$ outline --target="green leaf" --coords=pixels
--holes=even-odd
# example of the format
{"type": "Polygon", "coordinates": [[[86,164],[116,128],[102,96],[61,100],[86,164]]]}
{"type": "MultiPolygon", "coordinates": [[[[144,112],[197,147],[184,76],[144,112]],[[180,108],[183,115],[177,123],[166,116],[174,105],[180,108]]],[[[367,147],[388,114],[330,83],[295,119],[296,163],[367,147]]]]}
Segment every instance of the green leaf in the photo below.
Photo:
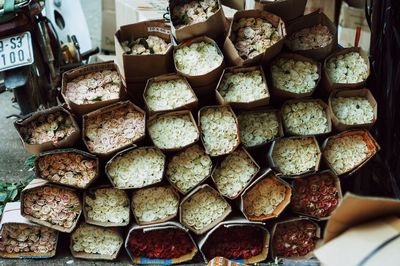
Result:
{"type": "Polygon", "coordinates": [[[1,191],[0,194],[0,202],[6,202],[6,201],[8,197],[8,193],[7,192],[1,191]]]}
{"type": "Polygon", "coordinates": [[[17,190],[19,189],[16,189],[12,191],[9,197],[10,200],[13,201],[14,201],[17,196],[19,191],[17,190]]]}
{"type": "Polygon", "coordinates": [[[36,157],[37,156],[33,155],[31,156],[25,160],[24,165],[29,168],[33,168],[34,167],[35,159],[36,161],[36,157]]]}

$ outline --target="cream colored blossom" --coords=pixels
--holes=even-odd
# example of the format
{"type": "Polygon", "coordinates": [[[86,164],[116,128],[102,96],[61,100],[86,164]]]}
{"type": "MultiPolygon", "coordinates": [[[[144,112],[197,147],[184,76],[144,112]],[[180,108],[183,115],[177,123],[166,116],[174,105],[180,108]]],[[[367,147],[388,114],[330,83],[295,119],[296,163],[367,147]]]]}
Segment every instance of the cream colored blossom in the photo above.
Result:
{"type": "Polygon", "coordinates": [[[317,24],[317,25],[307,28],[302,29],[292,34],[288,39],[290,43],[290,46],[293,51],[304,50],[315,49],[325,47],[332,43],[333,39],[333,34],[330,32],[328,27],[321,24],[317,24]]]}
{"type": "Polygon", "coordinates": [[[328,60],[326,66],[326,70],[329,77],[333,83],[344,83],[349,84],[361,82],[365,81],[368,77],[368,67],[367,63],[361,55],[357,52],[350,52],[345,54],[336,56],[328,60]]]}
{"type": "Polygon", "coordinates": [[[178,29],[190,25],[206,21],[210,17],[215,14],[219,7],[217,0],[201,0],[197,1],[191,1],[183,2],[175,6],[172,10],[172,19],[174,26],[178,29]]]}
{"type": "Polygon", "coordinates": [[[150,36],[135,39],[133,42],[125,41],[121,43],[122,47],[127,54],[138,55],[162,54],[166,53],[171,44],[166,42],[165,40],[157,36],[153,35],[148,35],[150,36]]]}
{"type": "Polygon", "coordinates": [[[374,111],[372,106],[369,101],[365,98],[361,97],[336,97],[332,99],[332,110],[334,114],[338,119],[341,122],[347,125],[355,125],[371,123],[374,118],[374,111]]]}

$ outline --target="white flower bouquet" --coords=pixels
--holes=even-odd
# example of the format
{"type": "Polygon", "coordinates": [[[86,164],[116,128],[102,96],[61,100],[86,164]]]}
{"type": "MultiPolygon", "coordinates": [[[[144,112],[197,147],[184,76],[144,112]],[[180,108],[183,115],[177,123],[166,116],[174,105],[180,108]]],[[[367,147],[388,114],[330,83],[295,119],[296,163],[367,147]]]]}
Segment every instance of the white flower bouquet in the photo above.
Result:
{"type": "Polygon", "coordinates": [[[203,148],[200,145],[196,144],[179,152],[170,159],[167,165],[166,176],[170,183],[175,187],[183,194],[185,194],[205,180],[211,174],[212,168],[212,161],[209,155],[206,154],[203,148]]]}
{"type": "Polygon", "coordinates": [[[158,149],[154,147],[141,147],[139,148],[129,148],[115,155],[106,165],[106,173],[112,183],[116,188],[123,189],[140,188],[160,182],[163,177],[165,165],[165,155],[158,149]]]}
{"type": "Polygon", "coordinates": [[[184,3],[174,6],[172,10],[172,21],[175,27],[178,29],[182,28],[186,26],[206,21],[209,18],[219,9],[219,5],[218,0],[200,0],[198,1],[188,1],[184,3]]]}
{"type": "Polygon", "coordinates": [[[166,54],[166,53],[171,45],[171,43],[167,43],[164,39],[158,36],[152,35],[150,35],[145,37],[137,38],[135,40],[129,41],[123,41],[121,44],[125,52],[125,53],[135,55],[140,55],[161,54],[166,54]]]}

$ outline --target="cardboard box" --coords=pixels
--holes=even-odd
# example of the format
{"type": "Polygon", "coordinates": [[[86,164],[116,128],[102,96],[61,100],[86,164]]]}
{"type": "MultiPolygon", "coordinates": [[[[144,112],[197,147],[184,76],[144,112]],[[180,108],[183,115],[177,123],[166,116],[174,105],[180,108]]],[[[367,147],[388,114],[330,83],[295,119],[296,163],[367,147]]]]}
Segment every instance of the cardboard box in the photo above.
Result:
{"type": "Polygon", "coordinates": [[[267,0],[255,0],[255,8],[258,9],[270,12],[277,15],[283,19],[284,22],[289,21],[304,15],[307,0],[277,0],[273,1],[267,0]]]}
{"type": "Polygon", "coordinates": [[[62,106],[56,106],[48,109],[43,110],[34,112],[29,114],[18,120],[14,121],[14,126],[18,133],[22,143],[25,149],[30,153],[37,155],[42,152],[53,149],[60,148],[71,147],[77,142],[80,137],[81,133],[80,129],[74,117],[67,109],[62,106]],[[71,120],[74,127],[74,131],[70,135],[59,141],[55,142],[45,142],[41,144],[30,144],[25,141],[25,137],[22,131],[29,123],[36,120],[41,116],[46,116],[55,113],[60,112],[68,116],[71,120]]]}
{"type": "Polygon", "coordinates": [[[115,10],[103,10],[102,13],[101,35],[101,50],[103,50],[111,52],[115,52],[115,46],[114,37],[116,25],[116,14],[115,10]]]}
{"type": "Polygon", "coordinates": [[[163,19],[164,14],[168,14],[168,0],[116,0],[115,9],[116,7],[116,23],[118,28],[124,25],[135,23],[148,20],[163,19]]]}
{"type": "MultiPolygon", "coordinates": [[[[45,228],[45,227],[31,222],[27,219],[21,215],[21,202],[10,202],[5,205],[1,219],[0,226],[0,237],[3,233],[4,227],[10,224],[18,224],[29,225],[30,227],[34,227],[45,228]]],[[[54,244],[54,248],[51,252],[41,253],[29,252],[9,253],[0,251],[0,257],[8,259],[41,259],[55,257],[58,239],[59,232],[55,230],[53,230],[56,235],[56,243],[54,244]]]]}
{"type": "Polygon", "coordinates": [[[325,265],[363,265],[367,266],[378,265],[387,265],[385,266],[397,265],[400,258],[398,250],[400,243],[399,239],[400,231],[400,201],[395,199],[359,196],[353,194],[347,193],[339,207],[338,207],[329,220],[324,231],[324,245],[314,252],[317,258],[325,265]]]}
{"type": "Polygon", "coordinates": [[[324,13],[328,16],[331,21],[336,21],[336,16],[335,18],[336,12],[336,1],[334,0],[308,0],[305,9],[304,15],[306,15],[312,13],[316,11],[320,11],[324,13]]]}
{"type": "MultiPolygon", "coordinates": [[[[34,168],[35,166],[35,176],[39,178],[47,180],[50,182],[62,185],[69,186],[79,189],[85,189],[91,185],[99,176],[100,170],[99,159],[95,156],[87,152],[72,148],[68,149],[61,149],[53,150],[41,153],[37,157],[36,156],[34,168]],[[39,165],[41,160],[46,157],[54,155],[55,154],[73,154],[80,155],[82,156],[84,160],[88,160],[95,161],[96,167],[95,172],[96,170],[96,175],[83,187],[76,186],[67,184],[63,181],[63,177],[61,177],[60,181],[50,180],[43,176],[40,170],[39,165]]],[[[78,165],[81,163],[71,162],[71,166],[72,165],[74,164],[78,165]]]]}
{"type": "Polygon", "coordinates": [[[252,109],[256,107],[259,107],[268,105],[270,100],[270,94],[268,88],[267,82],[262,66],[255,66],[253,67],[235,67],[225,68],[225,69],[220,79],[215,91],[216,98],[218,103],[222,105],[229,105],[234,108],[243,109],[252,109]],[[252,72],[255,71],[260,71],[267,95],[266,97],[254,101],[248,102],[236,102],[228,101],[221,95],[220,90],[226,74],[230,74],[245,73],[252,72]]]}
{"type": "Polygon", "coordinates": [[[263,248],[261,253],[248,259],[239,260],[235,260],[235,261],[246,264],[252,264],[266,260],[268,254],[270,238],[270,235],[267,229],[265,228],[264,223],[260,222],[249,221],[243,218],[239,217],[234,217],[226,221],[220,223],[212,229],[206,234],[200,237],[198,241],[197,241],[199,249],[203,257],[206,262],[211,262],[206,256],[204,252],[204,247],[209,239],[219,228],[223,228],[244,227],[253,227],[261,229],[263,232],[263,248]]]}
{"type": "Polygon", "coordinates": [[[333,91],[330,95],[328,100],[329,106],[329,111],[334,127],[337,131],[343,131],[358,128],[362,128],[371,129],[375,123],[377,119],[377,103],[370,90],[365,88],[358,90],[345,90],[333,91]],[[332,100],[338,97],[359,97],[366,98],[372,107],[373,108],[374,116],[373,121],[370,123],[354,125],[348,125],[341,122],[336,116],[333,111],[332,104],[332,100]]]}
{"type": "Polygon", "coordinates": [[[236,12],[231,22],[230,28],[224,43],[223,50],[229,64],[237,66],[250,65],[260,65],[268,62],[274,57],[281,52],[286,34],[286,29],[285,24],[280,17],[268,12],[259,10],[245,10],[236,12]],[[265,50],[265,52],[258,55],[250,59],[243,60],[239,54],[233,42],[232,37],[233,34],[232,29],[233,23],[242,18],[261,18],[266,20],[272,24],[277,30],[280,34],[282,38],[278,42],[274,44],[270,47],[265,50]]]}

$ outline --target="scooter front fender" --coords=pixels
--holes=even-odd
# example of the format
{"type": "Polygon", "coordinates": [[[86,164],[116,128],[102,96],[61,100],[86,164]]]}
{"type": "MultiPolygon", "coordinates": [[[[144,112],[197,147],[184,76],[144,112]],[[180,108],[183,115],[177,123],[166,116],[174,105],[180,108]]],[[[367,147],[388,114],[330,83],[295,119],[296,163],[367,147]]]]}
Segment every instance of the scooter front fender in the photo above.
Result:
{"type": "Polygon", "coordinates": [[[4,74],[4,83],[5,87],[9,90],[13,90],[22,87],[26,86],[28,84],[30,75],[29,76],[30,68],[32,66],[24,66],[22,67],[21,67],[5,71],[4,74]]]}

